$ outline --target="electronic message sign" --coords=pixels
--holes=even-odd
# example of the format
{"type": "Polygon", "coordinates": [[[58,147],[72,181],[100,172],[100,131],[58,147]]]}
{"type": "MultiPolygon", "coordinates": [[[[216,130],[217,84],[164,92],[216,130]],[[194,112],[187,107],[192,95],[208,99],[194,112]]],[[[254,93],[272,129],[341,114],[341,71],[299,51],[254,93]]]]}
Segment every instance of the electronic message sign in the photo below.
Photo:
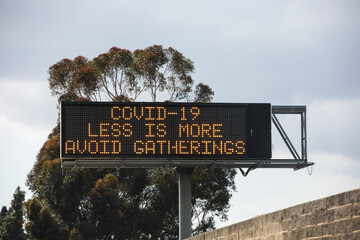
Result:
{"type": "Polygon", "coordinates": [[[177,159],[181,160],[212,159],[220,160],[227,159],[271,159],[271,104],[196,103],[154,103],[142,102],[124,103],[102,102],[62,102],[61,107],[61,159],[93,159],[97,160],[116,159],[177,159]]]}

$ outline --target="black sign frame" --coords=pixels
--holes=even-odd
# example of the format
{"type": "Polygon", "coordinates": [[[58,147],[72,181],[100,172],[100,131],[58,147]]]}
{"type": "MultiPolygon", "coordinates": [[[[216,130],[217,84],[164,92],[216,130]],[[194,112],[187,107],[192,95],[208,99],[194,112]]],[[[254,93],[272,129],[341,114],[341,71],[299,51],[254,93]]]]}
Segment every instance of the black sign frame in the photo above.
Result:
{"type": "MultiPolygon", "coordinates": [[[[61,129],[60,152],[62,160],[98,160],[102,161],[113,160],[120,160],[139,161],[143,162],[147,160],[182,160],[186,161],[207,160],[215,160],[219,161],[232,160],[263,159],[271,159],[271,104],[245,103],[176,103],[166,102],[162,103],[158,102],[132,102],[126,103],[104,102],[61,102],[61,129]],[[132,154],[111,154],[88,154],[84,155],[80,154],[69,154],[65,153],[65,144],[68,139],[68,127],[67,122],[73,113],[69,112],[69,108],[78,108],[74,112],[80,113],[78,109],[91,108],[108,108],[116,106],[123,107],[127,106],[131,107],[135,106],[140,107],[148,106],[170,108],[178,108],[181,115],[181,108],[189,109],[193,109],[197,108],[202,109],[210,108],[229,111],[231,116],[231,110],[242,109],[247,113],[245,117],[246,125],[246,154],[242,155],[236,154],[205,154],[207,155],[191,154],[186,155],[178,154],[142,154],[138,155],[132,154]]],[[[76,118],[83,117],[81,115],[72,117],[76,118]]],[[[83,123],[85,122],[80,119],[83,123]]]]}

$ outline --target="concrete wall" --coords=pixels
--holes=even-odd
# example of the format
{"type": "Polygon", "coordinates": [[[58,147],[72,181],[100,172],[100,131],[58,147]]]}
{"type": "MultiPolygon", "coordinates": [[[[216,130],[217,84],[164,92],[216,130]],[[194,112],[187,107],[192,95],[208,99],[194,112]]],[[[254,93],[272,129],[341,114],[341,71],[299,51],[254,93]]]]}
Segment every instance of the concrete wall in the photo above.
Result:
{"type": "Polygon", "coordinates": [[[306,203],[260,216],[232,225],[189,238],[188,240],[250,240],[292,240],[297,239],[320,240],[360,240],[360,188],[352,191],[347,192],[306,203]]]}

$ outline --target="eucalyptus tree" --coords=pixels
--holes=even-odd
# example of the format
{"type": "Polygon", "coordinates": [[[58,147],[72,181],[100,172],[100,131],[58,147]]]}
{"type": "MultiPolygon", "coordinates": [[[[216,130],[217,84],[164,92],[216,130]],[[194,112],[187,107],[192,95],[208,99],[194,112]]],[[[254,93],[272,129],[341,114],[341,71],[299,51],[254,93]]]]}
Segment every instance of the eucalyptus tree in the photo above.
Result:
{"type": "MultiPolygon", "coordinates": [[[[178,211],[177,170],[172,168],[148,169],[83,169],[75,168],[67,170],[61,168],[59,147],[60,143],[60,129],[58,123],[40,150],[35,163],[27,178],[27,185],[34,194],[34,198],[25,202],[26,230],[33,237],[46,235],[46,230],[52,230],[49,235],[58,235],[59,240],[63,238],[78,239],[176,239],[178,235],[178,211]],[[49,225],[45,225],[44,218],[49,225]]],[[[160,94],[164,101],[184,101],[211,102],[214,92],[207,84],[199,83],[194,87],[194,63],[180,52],[170,47],[166,48],[155,45],[133,51],[114,47],[90,60],[82,56],[77,57],[72,60],[66,59],[61,60],[49,68],[49,86],[52,93],[59,101],[95,101],[104,100],[118,102],[127,102],[136,101],[140,95],[149,95],[153,101],[158,101],[160,94]]],[[[215,228],[215,218],[226,219],[232,190],[235,190],[234,179],[236,171],[232,169],[218,169],[198,168],[192,173],[193,189],[193,218],[195,225],[194,233],[203,232],[215,228]]]]}

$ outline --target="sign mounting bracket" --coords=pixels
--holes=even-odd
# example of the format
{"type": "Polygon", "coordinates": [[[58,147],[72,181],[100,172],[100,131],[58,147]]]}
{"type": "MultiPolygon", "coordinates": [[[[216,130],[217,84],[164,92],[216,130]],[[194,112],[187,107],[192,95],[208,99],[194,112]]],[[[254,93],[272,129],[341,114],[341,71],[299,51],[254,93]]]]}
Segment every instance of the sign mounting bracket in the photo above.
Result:
{"type": "Polygon", "coordinates": [[[313,162],[308,162],[307,157],[307,139],[306,116],[306,106],[298,106],[276,105],[272,105],[272,121],[279,133],[289,150],[293,157],[293,160],[304,163],[294,167],[294,170],[296,170],[313,165],[313,162]],[[291,114],[295,114],[300,115],[301,121],[301,156],[299,155],[287,134],[286,133],[279,120],[276,115],[279,114],[284,114],[288,115],[291,114]]]}

